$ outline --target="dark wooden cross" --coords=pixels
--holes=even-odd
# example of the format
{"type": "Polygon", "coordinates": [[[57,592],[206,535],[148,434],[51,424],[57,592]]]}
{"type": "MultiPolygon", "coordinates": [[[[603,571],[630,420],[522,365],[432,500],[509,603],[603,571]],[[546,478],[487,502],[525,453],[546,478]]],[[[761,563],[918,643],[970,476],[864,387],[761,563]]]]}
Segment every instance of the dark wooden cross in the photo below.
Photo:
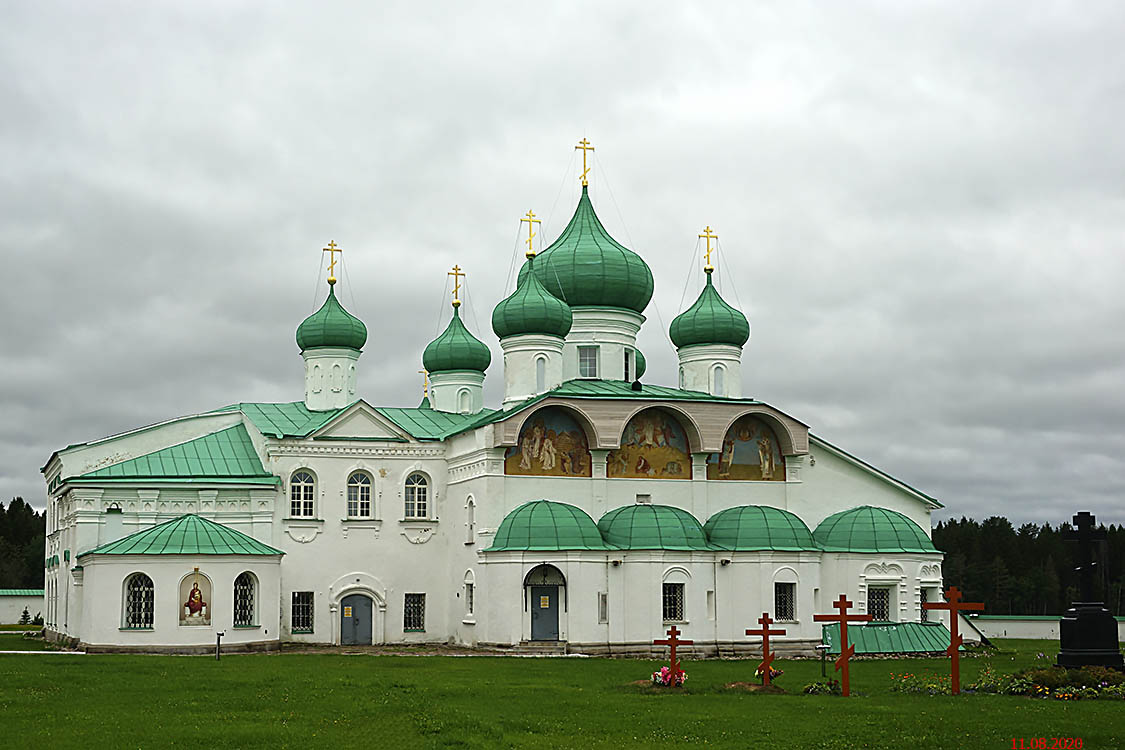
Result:
{"type": "Polygon", "coordinates": [[[762,637],[762,646],[763,660],[757,668],[762,671],[764,685],[769,685],[771,681],[770,676],[771,664],[775,656],[769,649],[769,635],[786,635],[785,629],[772,629],[768,626],[774,622],[765,611],[758,622],[763,626],[759,629],[747,629],[745,632],[747,636],[758,635],[762,637]]]}
{"type": "Polygon", "coordinates": [[[963,638],[959,633],[959,612],[965,610],[974,610],[979,611],[984,609],[984,603],[971,603],[961,601],[962,593],[956,586],[950,586],[944,593],[947,603],[923,603],[923,608],[927,610],[948,610],[950,615],[950,645],[947,651],[951,658],[951,684],[952,694],[957,695],[960,691],[959,658],[959,649],[963,642],[963,638]]]}
{"type": "Polygon", "coordinates": [[[653,645],[665,645],[670,647],[670,668],[672,681],[672,685],[676,684],[678,675],[682,674],[677,657],[677,647],[681,645],[692,645],[695,641],[678,638],[681,634],[676,626],[672,625],[667,634],[669,637],[666,639],[657,639],[653,641],[653,645]]]}
{"type": "Polygon", "coordinates": [[[1067,541],[1078,542],[1078,552],[1077,557],[1079,564],[1076,569],[1079,573],[1081,602],[1093,602],[1097,596],[1094,584],[1094,574],[1098,564],[1094,559],[1094,543],[1106,539],[1105,530],[1098,530],[1095,525],[1095,517],[1087,511],[1081,511],[1073,517],[1075,529],[1067,534],[1067,541]]]}
{"type": "Polygon", "coordinates": [[[861,622],[867,622],[872,620],[872,614],[848,614],[847,610],[854,604],[846,598],[845,594],[841,594],[838,600],[832,604],[840,613],[833,615],[823,614],[825,615],[814,614],[813,619],[818,622],[838,622],[840,627],[840,644],[841,652],[835,663],[836,670],[842,672],[842,693],[845,697],[850,695],[849,680],[849,660],[855,651],[854,646],[849,646],[847,638],[847,625],[848,621],[861,622]]]}

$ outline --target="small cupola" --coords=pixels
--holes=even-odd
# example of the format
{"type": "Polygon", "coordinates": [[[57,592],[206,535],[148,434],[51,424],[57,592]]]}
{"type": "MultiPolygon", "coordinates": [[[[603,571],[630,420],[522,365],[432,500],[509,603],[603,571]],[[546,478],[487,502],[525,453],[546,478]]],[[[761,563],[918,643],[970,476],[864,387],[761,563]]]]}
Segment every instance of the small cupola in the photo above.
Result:
{"type": "Polygon", "coordinates": [[[367,339],[367,329],[364,323],[344,309],[335,294],[335,254],[343,251],[332,242],[324,250],[332,255],[327,282],[329,286],[328,295],[322,306],[300,324],[296,332],[296,340],[305,364],[305,404],[310,410],[323,411],[342,408],[356,400],[357,363],[367,339]]]}
{"type": "Polygon", "coordinates": [[[454,292],[453,315],[446,329],[435,339],[427,345],[423,353],[423,365],[430,377],[430,399],[432,408],[437,411],[472,414],[480,412],[483,408],[483,382],[486,371],[491,362],[491,350],[468,331],[459,314],[461,302],[458,298],[460,286],[460,277],[464,276],[459,266],[455,266],[453,272],[457,277],[454,292]]]}

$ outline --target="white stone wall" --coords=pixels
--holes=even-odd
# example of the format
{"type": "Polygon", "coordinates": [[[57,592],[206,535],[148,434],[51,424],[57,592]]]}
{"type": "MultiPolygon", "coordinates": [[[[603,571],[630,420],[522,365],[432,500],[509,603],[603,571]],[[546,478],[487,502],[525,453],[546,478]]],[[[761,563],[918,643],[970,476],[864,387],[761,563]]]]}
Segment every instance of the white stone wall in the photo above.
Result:
{"type": "Polygon", "coordinates": [[[34,619],[36,615],[45,615],[45,598],[41,596],[0,595],[0,624],[18,624],[26,607],[30,617],[34,619]]]}

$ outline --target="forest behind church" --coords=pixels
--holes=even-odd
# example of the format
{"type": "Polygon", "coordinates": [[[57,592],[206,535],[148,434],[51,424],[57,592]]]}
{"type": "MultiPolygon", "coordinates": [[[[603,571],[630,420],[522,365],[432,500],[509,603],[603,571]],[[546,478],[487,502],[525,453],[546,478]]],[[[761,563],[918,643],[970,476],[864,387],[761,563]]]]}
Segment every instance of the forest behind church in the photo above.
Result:
{"type": "Polygon", "coordinates": [[[20,497],[13,498],[7,508],[0,501],[0,588],[31,588],[40,589],[44,587],[45,526],[46,520],[45,512],[37,512],[20,497]]]}

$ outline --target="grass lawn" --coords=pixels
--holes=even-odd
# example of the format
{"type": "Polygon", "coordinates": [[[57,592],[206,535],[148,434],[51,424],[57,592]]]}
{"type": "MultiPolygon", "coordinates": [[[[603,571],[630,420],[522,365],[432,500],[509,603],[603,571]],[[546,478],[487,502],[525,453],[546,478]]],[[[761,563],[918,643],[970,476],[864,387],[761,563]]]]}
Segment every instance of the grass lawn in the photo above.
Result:
{"type": "MultiPolygon", "coordinates": [[[[750,681],[755,661],[687,661],[689,680],[684,690],[653,693],[651,688],[634,685],[659,665],[652,661],[566,658],[434,657],[310,654],[224,656],[220,663],[210,657],[97,655],[73,657],[0,655],[0,744],[15,747],[238,747],[305,748],[327,747],[582,748],[677,747],[768,748],[1012,748],[1012,738],[1082,737],[1084,749],[1125,747],[1125,703],[1118,701],[1063,702],[988,695],[922,697],[890,693],[890,672],[947,671],[946,659],[856,661],[852,669],[853,698],[801,696],[800,688],[820,675],[819,661],[778,661],[785,674],[777,681],[790,695],[751,694],[725,690],[727,682],[750,681]]],[[[997,669],[1013,669],[1034,663],[1037,650],[1052,655],[1057,643],[1007,640],[990,660],[997,669]]],[[[969,683],[987,659],[964,660],[963,679],[969,683]]]]}
{"type": "Polygon", "coordinates": [[[41,639],[23,639],[22,633],[0,632],[0,651],[40,651],[47,650],[47,646],[45,640],[41,639]]]}
{"type": "Polygon", "coordinates": [[[37,625],[0,624],[0,631],[28,631],[41,630],[43,625],[37,625]]]}

